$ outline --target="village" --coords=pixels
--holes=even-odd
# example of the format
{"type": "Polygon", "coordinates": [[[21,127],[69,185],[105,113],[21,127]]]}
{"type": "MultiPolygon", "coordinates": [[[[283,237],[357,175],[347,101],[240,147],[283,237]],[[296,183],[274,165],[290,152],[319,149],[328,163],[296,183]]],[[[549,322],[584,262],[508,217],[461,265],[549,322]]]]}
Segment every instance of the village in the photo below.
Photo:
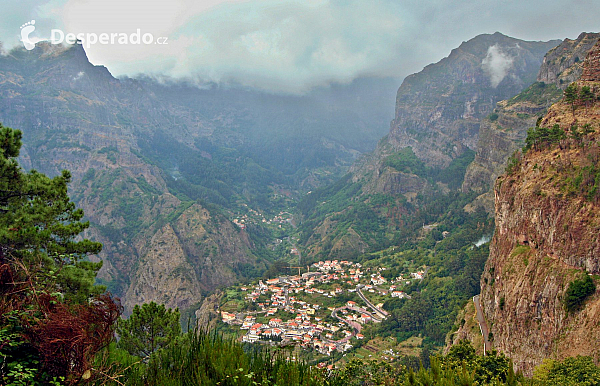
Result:
{"type": "Polygon", "coordinates": [[[348,261],[328,260],[315,263],[307,267],[307,272],[265,280],[260,280],[253,286],[239,286],[239,298],[243,300],[242,310],[220,310],[222,322],[233,328],[238,328],[242,342],[285,345],[297,345],[303,348],[315,350],[320,354],[331,355],[334,351],[345,352],[354,347],[352,343],[365,338],[361,332],[369,323],[379,323],[389,315],[383,308],[382,300],[389,297],[400,298],[411,298],[401,289],[416,280],[422,280],[427,269],[389,279],[382,277],[385,267],[364,267],[359,263],[353,263],[348,261]],[[368,297],[377,298],[379,302],[374,305],[368,297]]]}
{"type": "Polygon", "coordinates": [[[261,213],[251,208],[246,204],[241,204],[241,206],[247,210],[247,213],[232,218],[232,222],[237,225],[241,229],[246,229],[247,224],[257,223],[261,223],[269,225],[273,224],[280,228],[288,224],[292,224],[293,220],[292,214],[286,211],[281,211],[272,218],[267,218],[261,213]]]}

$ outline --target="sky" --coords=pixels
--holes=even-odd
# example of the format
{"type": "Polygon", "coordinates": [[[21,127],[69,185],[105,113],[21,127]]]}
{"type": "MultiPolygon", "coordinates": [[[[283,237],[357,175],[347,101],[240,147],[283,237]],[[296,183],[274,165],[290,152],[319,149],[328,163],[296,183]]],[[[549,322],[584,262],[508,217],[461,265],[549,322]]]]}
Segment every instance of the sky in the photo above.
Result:
{"type": "Polygon", "coordinates": [[[213,83],[240,85],[276,93],[299,94],[334,83],[347,84],[357,78],[371,76],[400,78],[419,71],[427,64],[439,61],[463,42],[483,33],[498,32],[525,40],[575,39],[581,32],[600,32],[600,0],[553,1],[549,0],[364,0],[360,1],[308,0],[0,0],[0,36],[5,52],[16,46],[21,46],[21,26],[35,19],[34,29],[28,36],[33,41],[56,38],[69,33],[91,36],[83,42],[91,63],[106,66],[114,76],[134,76],[143,74],[160,78],[180,78],[190,80],[198,84],[213,83]],[[104,33],[108,36],[107,44],[93,43],[93,35],[99,36],[104,33]]]}

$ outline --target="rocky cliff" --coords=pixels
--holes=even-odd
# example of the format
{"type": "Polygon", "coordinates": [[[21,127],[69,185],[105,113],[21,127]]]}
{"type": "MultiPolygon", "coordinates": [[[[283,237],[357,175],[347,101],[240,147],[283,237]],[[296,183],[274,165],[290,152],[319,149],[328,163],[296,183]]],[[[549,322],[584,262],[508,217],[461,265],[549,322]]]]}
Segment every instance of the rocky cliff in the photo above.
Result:
{"type": "Polygon", "coordinates": [[[478,143],[478,135],[481,119],[489,114],[497,102],[517,94],[534,81],[546,52],[557,45],[559,41],[541,42],[527,42],[497,33],[490,35],[480,35],[454,49],[447,58],[426,67],[420,72],[407,77],[398,90],[395,116],[387,136],[382,139],[373,153],[364,155],[350,168],[350,180],[345,184],[336,184],[341,189],[330,196],[322,195],[321,203],[315,202],[316,213],[323,211],[322,206],[346,200],[346,208],[339,205],[327,216],[319,216],[305,241],[308,256],[315,256],[327,251],[326,256],[331,258],[362,253],[377,245],[389,243],[395,231],[404,228],[408,217],[421,209],[426,200],[422,198],[433,192],[444,194],[460,189],[467,163],[471,162],[478,143]],[[347,226],[352,221],[362,221],[368,217],[372,227],[347,226]],[[375,204],[368,196],[384,195],[388,201],[384,204],[375,204]],[[359,218],[350,220],[359,207],[361,212],[359,218]],[[355,193],[350,199],[345,193],[351,191],[355,193]]]}
{"type": "Polygon", "coordinates": [[[462,44],[438,63],[427,66],[419,73],[407,77],[398,91],[396,103],[396,114],[387,140],[397,149],[410,146],[418,157],[431,166],[445,167],[467,148],[475,150],[477,146],[480,119],[489,114],[497,101],[513,96],[533,82],[545,53],[559,43],[555,41],[547,42],[528,42],[508,37],[499,33],[491,35],[480,35],[462,44]]]}
{"type": "Polygon", "coordinates": [[[558,41],[542,42],[530,42],[508,37],[499,33],[480,35],[462,44],[439,62],[425,67],[421,72],[408,76],[397,92],[395,119],[391,123],[390,132],[380,143],[373,154],[362,159],[352,168],[354,181],[364,180],[368,192],[392,193],[387,187],[409,184],[411,188],[402,189],[416,193],[426,188],[424,181],[416,182],[414,176],[400,176],[398,172],[382,166],[384,159],[405,147],[411,147],[415,155],[429,167],[441,169],[448,167],[452,161],[470,151],[477,150],[481,120],[491,113],[497,102],[517,94],[534,81],[546,52],[557,45],[558,41]]]}
{"type": "Polygon", "coordinates": [[[472,164],[468,168],[462,188],[464,192],[473,191],[483,193],[468,209],[482,206],[491,214],[494,209],[494,201],[492,189],[496,179],[504,170],[507,160],[513,152],[521,147],[526,136],[527,129],[534,127],[538,118],[544,115],[548,108],[562,97],[562,90],[581,75],[583,67],[583,60],[600,37],[599,33],[582,33],[576,40],[566,39],[559,45],[547,53],[539,70],[536,83],[527,88],[516,96],[498,103],[490,115],[482,119],[479,131],[479,138],[476,155],[472,164]]]}
{"type": "Polygon", "coordinates": [[[495,186],[496,230],[490,249],[490,255],[481,279],[481,303],[491,331],[494,347],[510,356],[516,367],[527,374],[546,357],[559,359],[576,355],[590,355],[598,362],[600,358],[600,330],[597,325],[600,318],[600,296],[597,291],[586,300],[582,308],[568,311],[565,305],[566,292],[575,280],[579,280],[588,274],[595,275],[600,274],[600,132],[600,43],[597,43],[586,58],[581,78],[576,84],[580,91],[587,86],[594,94],[594,101],[577,99],[573,104],[562,101],[553,105],[540,123],[541,127],[559,127],[566,132],[564,139],[557,136],[536,141],[523,157],[512,162],[508,172],[499,178],[495,186]]]}
{"type": "Polygon", "coordinates": [[[105,262],[98,278],[114,293],[123,297],[127,312],[137,303],[157,301],[172,307],[185,308],[201,301],[201,293],[237,281],[244,265],[262,266],[252,252],[252,244],[247,235],[216,211],[211,212],[180,194],[176,196],[168,186],[171,177],[143,154],[140,144],[158,133],[165,133],[183,149],[193,146],[194,140],[212,134],[215,129],[186,109],[173,109],[163,103],[139,81],[114,79],[105,67],[90,64],[81,46],[57,46],[46,44],[31,51],[15,50],[0,58],[0,122],[25,132],[21,163],[26,169],[34,168],[53,176],[63,169],[71,170],[73,177],[71,196],[85,212],[92,225],[85,236],[103,243],[104,247],[100,257],[105,262]]]}

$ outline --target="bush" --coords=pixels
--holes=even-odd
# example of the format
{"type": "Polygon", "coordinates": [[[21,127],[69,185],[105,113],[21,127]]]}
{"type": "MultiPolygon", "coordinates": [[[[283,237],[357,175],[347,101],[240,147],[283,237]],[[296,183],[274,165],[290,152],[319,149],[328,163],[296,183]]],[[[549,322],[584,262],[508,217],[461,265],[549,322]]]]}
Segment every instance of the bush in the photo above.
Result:
{"type": "Polygon", "coordinates": [[[565,294],[565,306],[568,312],[576,311],[581,307],[586,299],[595,292],[596,288],[593,279],[586,273],[584,279],[577,279],[570,283],[567,290],[565,294]]]}

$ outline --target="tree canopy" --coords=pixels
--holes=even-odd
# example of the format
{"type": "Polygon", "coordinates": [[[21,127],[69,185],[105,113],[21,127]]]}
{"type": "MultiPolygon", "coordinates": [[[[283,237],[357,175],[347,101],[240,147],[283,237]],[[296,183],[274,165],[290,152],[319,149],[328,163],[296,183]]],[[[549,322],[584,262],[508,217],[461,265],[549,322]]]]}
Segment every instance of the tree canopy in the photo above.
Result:
{"type": "Polygon", "coordinates": [[[168,309],[163,305],[159,305],[154,302],[141,305],[136,305],[131,315],[128,319],[120,321],[117,332],[120,339],[118,343],[119,347],[124,349],[131,354],[145,358],[176,339],[181,334],[180,317],[180,313],[178,309],[168,309]]]}
{"type": "Polygon", "coordinates": [[[94,355],[112,339],[114,324],[120,313],[120,307],[109,295],[101,295],[105,289],[94,285],[95,276],[102,264],[84,260],[87,255],[98,253],[102,247],[100,243],[78,238],[90,223],[82,221],[84,213],[68,198],[67,187],[72,175],[66,170],[53,179],[34,170],[25,172],[17,162],[21,145],[22,132],[0,125],[0,384],[45,384],[55,376],[66,378],[79,377],[88,370],[94,355]]]}

